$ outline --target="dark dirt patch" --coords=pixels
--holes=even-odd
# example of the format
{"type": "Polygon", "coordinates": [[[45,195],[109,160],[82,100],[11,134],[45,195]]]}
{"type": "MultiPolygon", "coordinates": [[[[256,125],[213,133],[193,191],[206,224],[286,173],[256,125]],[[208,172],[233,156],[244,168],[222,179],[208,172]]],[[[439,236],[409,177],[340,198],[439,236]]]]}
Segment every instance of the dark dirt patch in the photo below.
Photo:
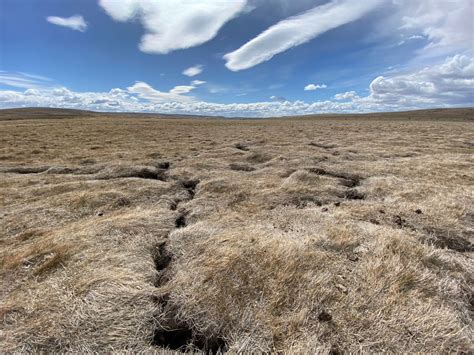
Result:
{"type": "Polygon", "coordinates": [[[285,206],[294,206],[299,209],[305,208],[312,205],[318,206],[322,206],[324,204],[323,203],[318,197],[309,195],[295,195],[297,196],[292,196],[288,202],[283,204],[285,206]]]}
{"type": "Polygon", "coordinates": [[[184,180],[180,181],[180,185],[187,190],[190,196],[190,199],[193,199],[195,195],[197,186],[200,182],[199,180],[195,179],[190,179],[188,180],[184,180]]]}
{"type": "Polygon", "coordinates": [[[164,161],[162,162],[157,162],[156,165],[157,168],[160,169],[168,170],[170,168],[171,164],[170,162],[164,161]]]}
{"type": "Polygon", "coordinates": [[[175,223],[175,227],[178,228],[182,228],[186,227],[187,223],[187,218],[188,212],[183,212],[176,218],[175,223]]]}
{"type": "Polygon", "coordinates": [[[350,189],[344,193],[344,198],[350,200],[361,200],[365,199],[365,195],[362,193],[354,189],[350,189]]]}
{"type": "Polygon", "coordinates": [[[329,355],[339,355],[344,354],[344,351],[340,350],[337,346],[332,346],[329,352],[329,355]]]}
{"type": "Polygon", "coordinates": [[[332,149],[337,147],[336,145],[332,144],[327,144],[312,142],[310,142],[309,145],[312,146],[325,149],[332,149]]]}
{"type": "Polygon", "coordinates": [[[237,164],[233,163],[229,165],[229,167],[230,169],[236,171],[240,171],[249,172],[257,170],[253,167],[248,165],[242,164],[237,164]]]}
{"type": "Polygon", "coordinates": [[[341,184],[344,186],[353,188],[359,186],[362,179],[363,178],[357,175],[341,172],[328,171],[324,169],[314,167],[316,168],[310,168],[306,170],[310,172],[310,173],[338,178],[341,184]]]}
{"type": "Polygon", "coordinates": [[[328,322],[332,320],[332,315],[328,312],[324,310],[322,310],[318,315],[318,320],[321,322],[328,322]]]}
{"type": "Polygon", "coordinates": [[[187,324],[174,322],[174,324],[170,324],[165,327],[157,327],[154,334],[153,345],[173,350],[176,350],[184,352],[192,352],[197,350],[209,354],[217,354],[227,351],[228,347],[225,341],[219,337],[207,337],[194,331],[187,324]]]}
{"type": "Polygon", "coordinates": [[[44,172],[50,168],[50,166],[33,167],[23,166],[25,167],[20,166],[18,167],[14,167],[5,169],[4,172],[8,173],[27,174],[35,174],[44,172]]]}
{"type": "Polygon", "coordinates": [[[249,149],[247,145],[243,143],[238,143],[234,145],[235,148],[242,151],[249,151],[249,149]]]}
{"type": "Polygon", "coordinates": [[[394,223],[399,227],[401,228],[402,227],[406,224],[406,220],[399,215],[397,215],[392,218],[393,223],[394,223]]]}
{"type": "Polygon", "coordinates": [[[428,228],[424,231],[429,235],[426,242],[435,246],[435,247],[444,249],[447,248],[455,251],[462,252],[474,252],[474,245],[468,240],[459,235],[454,235],[447,231],[439,229],[433,228],[428,228]]]}
{"type": "Polygon", "coordinates": [[[167,250],[166,246],[166,242],[163,242],[157,246],[157,250],[154,256],[154,260],[155,268],[159,273],[154,283],[155,287],[160,287],[170,280],[166,272],[172,260],[172,254],[167,250]]]}
{"type": "Polygon", "coordinates": [[[339,178],[339,183],[344,186],[350,188],[356,187],[361,183],[357,180],[349,179],[339,178]]]}
{"type": "Polygon", "coordinates": [[[167,177],[165,171],[157,169],[153,167],[140,167],[132,166],[128,167],[117,167],[107,168],[103,170],[96,175],[96,178],[100,180],[107,180],[119,178],[136,178],[156,180],[163,181],[167,181],[167,177]]]}
{"type": "Polygon", "coordinates": [[[178,199],[176,200],[174,200],[170,202],[170,207],[169,205],[170,210],[175,211],[177,209],[178,205],[181,201],[178,199]]]}
{"type": "Polygon", "coordinates": [[[136,171],[128,177],[136,177],[146,179],[152,179],[157,180],[166,181],[166,178],[161,171],[152,171],[154,170],[144,168],[136,171]]]}
{"type": "Polygon", "coordinates": [[[166,248],[166,242],[162,242],[158,247],[158,249],[154,259],[155,267],[158,271],[162,271],[168,267],[172,259],[172,255],[170,254],[166,248]]]}

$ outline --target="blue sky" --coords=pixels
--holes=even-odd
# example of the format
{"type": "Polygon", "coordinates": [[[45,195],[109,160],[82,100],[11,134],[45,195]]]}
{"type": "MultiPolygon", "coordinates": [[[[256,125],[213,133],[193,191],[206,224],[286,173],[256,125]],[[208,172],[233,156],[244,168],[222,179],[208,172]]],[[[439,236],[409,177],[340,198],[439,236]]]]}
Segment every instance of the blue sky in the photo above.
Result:
{"type": "Polygon", "coordinates": [[[473,12],[473,0],[366,0],[362,2],[349,0],[140,0],[0,0],[0,108],[35,106],[67,107],[107,111],[135,111],[226,115],[231,116],[262,116],[338,112],[389,111],[433,107],[473,106],[474,63],[473,58],[474,35],[470,16],[473,12]]]}

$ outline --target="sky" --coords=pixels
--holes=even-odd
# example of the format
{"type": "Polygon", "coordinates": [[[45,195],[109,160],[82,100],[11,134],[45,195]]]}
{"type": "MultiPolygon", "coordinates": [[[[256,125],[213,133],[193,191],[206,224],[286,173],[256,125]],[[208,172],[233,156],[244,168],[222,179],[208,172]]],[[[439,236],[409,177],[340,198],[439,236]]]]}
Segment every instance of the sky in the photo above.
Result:
{"type": "Polygon", "coordinates": [[[0,0],[0,108],[27,107],[56,107],[120,112],[125,111],[228,116],[259,117],[329,113],[399,111],[415,109],[474,106],[474,0],[139,0],[0,0]]]}

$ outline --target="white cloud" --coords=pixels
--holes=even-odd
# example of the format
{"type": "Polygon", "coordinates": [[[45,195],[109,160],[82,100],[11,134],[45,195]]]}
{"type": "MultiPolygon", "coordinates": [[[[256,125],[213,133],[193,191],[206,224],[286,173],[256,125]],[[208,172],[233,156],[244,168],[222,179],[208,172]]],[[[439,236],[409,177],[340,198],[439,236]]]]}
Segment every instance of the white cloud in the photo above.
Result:
{"type": "Polygon", "coordinates": [[[85,32],[88,26],[86,22],[82,16],[80,15],[75,15],[70,17],[66,18],[54,16],[50,16],[46,18],[47,21],[52,24],[60,26],[65,27],[82,32],[85,32]]]}
{"type": "Polygon", "coordinates": [[[283,102],[288,101],[285,97],[281,96],[272,95],[271,97],[270,95],[270,100],[274,101],[278,101],[283,102]]]}
{"type": "Polygon", "coordinates": [[[410,107],[418,105],[437,105],[441,104],[452,105],[460,105],[473,106],[474,100],[474,58],[460,55],[457,55],[446,59],[444,63],[427,67],[411,73],[388,77],[378,76],[370,85],[370,94],[369,98],[372,102],[381,104],[394,105],[398,107],[410,107]]]}
{"type": "Polygon", "coordinates": [[[184,75],[191,77],[201,74],[203,71],[203,66],[201,65],[195,65],[184,70],[182,73],[184,75]]]}
{"type": "Polygon", "coordinates": [[[29,73],[15,72],[11,73],[11,72],[0,71],[0,84],[1,84],[13,87],[22,88],[38,88],[51,86],[51,79],[43,76],[28,74],[29,73]]]}
{"type": "Polygon", "coordinates": [[[188,86],[183,85],[179,86],[176,86],[172,89],[170,91],[171,94],[178,94],[178,95],[182,94],[186,94],[190,92],[194,89],[195,89],[195,86],[188,86]]]}
{"type": "Polygon", "coordinates": [[[186,94],[192,91],[196,87],[192,86],[177,86],[172,89],[168,92],[162,92],[153,88],[148,84],[144,82],[137,82],[132,86],[127,88],[128,92],[132,94],[136,94],[139,98],[147,100],[153,103],[174,102],[189,102],[194,101],[194,97],[185,96],[182,94],[186,94]]]}
{"type": "Polygon", "coordinates": [[[206,81],[198,80],[194,80],[190,83],[192,84],[190,85],[197,86],[201,85],[206,84],[206,81]]]}
{"type": "Polygon", "coordinates": [[[146,32],[143,36],[139,47],[144,53],[165,54],[175,50],[188,48],[200,45],[214,38],[224,24],[246,9],[247,0],[224,1],[220,0],[142,0],[99,0],[100,5],[114,20],[124,22],[138,20],[143,26],[146,32]]]}
{"type": "Polygon", "coordinates": [[[401,30],[407,32],[412,35],[411,39],[423,37],[428,39],[428,44],[421,53],[425,55],[433,55],[437,56],[455,53],[472,52],[474,45],[472,17],[474,4],[472,0],[449,0],[444,1],[422,0],[393,0],[395,4],[399,6],[400,13],[396,15],[401,18],[401,30]]]}
{"type": "Polygon", "coordinates": [[[348,91],[350,92],[340,93],[335,95],[334,98],[336,100],[351,100],[359,97],[355,91],[348,91]]]}
{"type": "Polygon", "coordinates": [[[262,33],[248,42],[238,49],[225,55],[226,65],[230,70],[235,71],[244,70],[271,59],[275,55],[291,48],[302,44],[309,41],[330,30],[359,19],[380,4],[382,0],[366,0],[362,1],[342,0],[334,0],[329,3],[321,6],[316,7],[297,16],[291,17],[280,22],[272,26],[262,33]]]}
{"type": "Polygon", "coordinates": [[[195,85],[176,86],[168,92],[162,92],[143,82],[138,82],[126,89],[115,88],[107,92],[74,92],[66,88],[29,88],[23,92],[8,90],[0,90],[0,108],[33,106],[74,108],[104,111],[122,111],[235,116],[279,116],[324,113],[372,112],[444,107],[460,107],[473,106],[474,96],[472,89],[474,85],[474,58],[467,56],[457,55],[446,59],[443,63],[426,67],[415,71],[377,78],[371,82],[369,95],[360,98],[355,92],[347,92],[336,95],[335,100],[309,102],[284,100],[277,96],[270,97],[272,101],[223,104],[199,101],[195,97],[185,96],[194,89],[195,85]]]}
{"type": "Polygon", "coordinates": [[[309,84],[304,87],[305,92],[306,91],[314,91],[319,89],[323,89],[327,88],[327,85],[323,84],[321,85],[309,84]]]}

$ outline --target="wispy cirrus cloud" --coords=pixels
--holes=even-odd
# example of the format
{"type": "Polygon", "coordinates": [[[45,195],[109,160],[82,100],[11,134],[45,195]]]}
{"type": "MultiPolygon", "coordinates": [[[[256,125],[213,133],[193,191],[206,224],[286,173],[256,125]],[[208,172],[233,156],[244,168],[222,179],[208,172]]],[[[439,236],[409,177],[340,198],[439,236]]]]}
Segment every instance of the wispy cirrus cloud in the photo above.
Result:
{"type": "Polygon", "coordinates": [[[225,55],[224,56],[227,68],[233,71],[248,69],[269,60],[274,56],[291,48],[302,44],[309,41],[330,30],[359,19],[382,3],[382,0],[366,0],[362,1],[342,0],[334,0],[329,3],[321,6],[316,7],[299,15],[285,19],[272,26],[236,50],[225,55]]]}
{"type": "Polygon", "coordinates": [[[86,31],[88,26],[86,22],[82,16],[80,15],[73,15],[75,16],[67,17],[67,18],[55,16],[50,16],[45,19],[50,23],[55,25],[69,28],[77,31],[84,32],[86,31]]]}
{"type": "Polygon", "coordinates": [[[393,0],[398,7],[399,11],[396,15],[400,18],[400,27],[396,29],[409,33],[408,39],[427,39],[427,45],[420,51],[420,55],[427,56],[438,56],[449,55],[455,53],[460,53],[473,52],[474,48],[472,15],[474,10],[474,4],[472,0],[455,0],[443,1],[421,0],[393,0]]]}
{"type": "Polygon", "coordinates": [[[198,46],[214,38],[222,26],[240,13],[246,10],[247,0],[234,0],[230,1],[214,0],[203,1],[199,0],[156,0],[152,1],[142,0],[99,0],[100,5],[114,20],[123,22],[137,20],[142,24],[146,31],[142,38],[139,46],[140,50],[147,53],[166,54],[176,50],[198,46]]]}
{"type": "Polygon", "coordinates": [[[0,84],[18,88],[22,88],[29,89],[51,87],[53,83],[51,79],[43,76],[36,75],[20,72],[14,72],[0,71],[0,84]]]}

